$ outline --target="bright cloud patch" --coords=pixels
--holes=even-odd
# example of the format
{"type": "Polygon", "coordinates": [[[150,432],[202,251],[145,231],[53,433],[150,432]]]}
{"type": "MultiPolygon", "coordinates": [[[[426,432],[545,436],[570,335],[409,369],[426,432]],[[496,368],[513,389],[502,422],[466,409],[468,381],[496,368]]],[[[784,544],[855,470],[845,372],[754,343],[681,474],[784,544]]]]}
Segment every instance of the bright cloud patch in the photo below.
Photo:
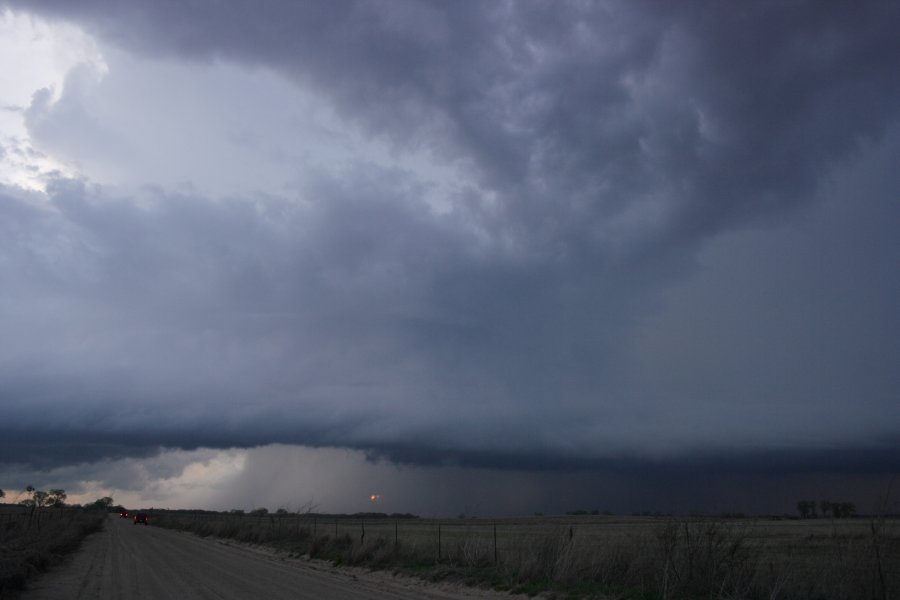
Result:
{"type": "Polygon", "coordinates": [[[38,91],[24,114],[29,133],[40,147],[77,167],[82,175],[130,194],[145,186],[161,186],[167,189],[232,198],[250,194],[295,194],[326,173],[337,178],[361,168],[394,169],[421,182],[421,201],[439,210],[446,210],[458,192],[458,168],[438,161],[428,153],[410,153],[391,146],[389,141],[365,137],[356,125],[341,118],[321,96],[289,81],[270,69],[243,66],[221,61],[184,63],[162,59],[151,60],[108,48],[105,77],[97,78],[95,70],[83,65],[68,71],[60,94],[49,88],[38,91]]]}
{"type": "Polygon", "coordinates": [[[48,154],[35,145],[26,127],[26,112],[35,99],[49,107],[58,102],[65,92],[66,79],[73,70],[80,69],[96,80],[101,79],[106,70],[106,64],[95,41],[72,24],[56,23],[52,24],[24,13],[5,9],[0,15],[0,69],[4,74],[4,81],[0,88],[0,182],[32,189],[44,189],[48,174],[59,173],[70,175],[74,173],[67,161],[61,157],[48,154]]]}

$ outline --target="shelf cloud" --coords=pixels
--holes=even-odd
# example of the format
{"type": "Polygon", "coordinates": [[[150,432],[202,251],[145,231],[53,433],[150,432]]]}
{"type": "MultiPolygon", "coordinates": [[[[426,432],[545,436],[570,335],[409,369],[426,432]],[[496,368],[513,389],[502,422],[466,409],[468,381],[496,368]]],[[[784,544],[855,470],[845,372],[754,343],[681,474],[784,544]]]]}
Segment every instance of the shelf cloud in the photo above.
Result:
{"type": "Polygon", "coordinates": [[[1,93],[0,158],[0,475],[16,480],[57,469],[94,469],[104,461],[165,460],[166,453],[218,452],[216,476],[248,448],[247,461],[297,445],[360,466],[504,473],[531,473],[547,487],[557,474],[702,472],[805,477],[814,472],[882,476],[900,468],[898,264],[900,105],[898,6],[763,2],[748,5],[648,2],[232,2],[4,0],[1,15],[20,60],[42,60],[35,80],[20,78],[1,93]]]}

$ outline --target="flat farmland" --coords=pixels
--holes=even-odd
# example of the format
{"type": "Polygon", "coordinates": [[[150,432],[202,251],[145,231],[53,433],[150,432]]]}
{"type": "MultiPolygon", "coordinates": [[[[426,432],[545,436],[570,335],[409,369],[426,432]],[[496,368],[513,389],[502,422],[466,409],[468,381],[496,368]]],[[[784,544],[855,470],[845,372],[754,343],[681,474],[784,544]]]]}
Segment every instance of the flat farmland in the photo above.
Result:
{"type": "Polygon", "coordinates": [[[309,514],[252,516],[246,515],[161,513],[154,518],[157,525],[275,547],[290,555],[325,559],[336,563],[413,572],[426,577],[458,577],[475,584],[527,592],[556,592],[576,596],[755,598],[896,598],[900,589],[900,521],[858,518],[801,520],[588,516],[537,517],[496,519],[412,519],[333,517],[309,514]]]}

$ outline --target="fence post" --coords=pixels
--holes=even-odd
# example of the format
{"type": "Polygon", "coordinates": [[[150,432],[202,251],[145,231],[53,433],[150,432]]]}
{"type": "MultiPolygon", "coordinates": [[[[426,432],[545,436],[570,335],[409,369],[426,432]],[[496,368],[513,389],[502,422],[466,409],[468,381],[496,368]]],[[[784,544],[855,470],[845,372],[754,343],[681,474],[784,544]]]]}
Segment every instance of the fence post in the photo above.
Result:
{"type": "Polygon", "coordinates": [[[395,553],[397,552],[398,548],[398,521],[395,520],[395,540],[394,549],[395,553]]]}
{"type": "Polygon", "coordinates": [[[441,527],[440,523],[438,523],[437,532],[437,560],[440,561],[441,555],[441,527]]]}
{"type": "Polygon", "coordinates": [[[497,564],[497,536],[496,519],[493,522],[493,543],[494,563],[495,567],[497,564]]]}
{"type": "Polygon", "coordinates": [[[361,521],[361,534],[360,541],[361,545],[364,543],[365,533],[364,521],[361,521]]]}
{"type": "Polygon", "coordinates": [[[314,515],[313,520],[313,540],[317,539],[316,538],[317,532],[317,519],[314,515]]]}
{"type": "Polygon", "coordinates": [[[334,523],[335,529],[335,533],[334,535],[336,540],[338,536],[338,521],[336,518],[334,523]]]}

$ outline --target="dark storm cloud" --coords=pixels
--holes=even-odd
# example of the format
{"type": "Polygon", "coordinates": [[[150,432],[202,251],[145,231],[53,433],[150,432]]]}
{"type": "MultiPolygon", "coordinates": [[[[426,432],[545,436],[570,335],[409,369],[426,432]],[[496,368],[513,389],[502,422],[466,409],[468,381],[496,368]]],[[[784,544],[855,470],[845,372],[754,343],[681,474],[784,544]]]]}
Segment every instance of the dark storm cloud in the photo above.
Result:
{"type": "MultiPolygon", "coordinates": [[[[880,371],[867,385],[874,400],[851,416],[817,411],[822,399],[804,394],[780,421],[746,399],[767,392],[773,404],[789,403],[786,394],[753,381],[746,388],[709,376],[714,386],[668,391],[633,365],[634,330],[658,310],[660,293],[693,272],[695,252],[724,232],[800,216],[834,172],[889,136],[899,108],[897,5],[822,3],[492,3],[252,2],[204,3],[31,1],[10,6],[76,22],[126,51],[198,61],[219,59],[274,68],[330,99],[343,117],[402,150],[426,150],[474,175],[445,214],[422,204],[423,187],[414,174],[357,164],[343,177],[316,177],[295,197],[262,196],[220,200],[150,188],[134,199],[60,177],[49,187],[46,204],[7,188],[0,199],[4,301],[0,329],[8,344],[0,362],[3,460],[51,464],[61,453],[47,448],[57,436],[71,461],[165,446],[247,446],[276,441],[361,448],[399,462],[549,469],[617,464],[633,469],[657,459],[688,456],[709,468],[705,456],[724,446],[738,448],[721,460],[749,470],[797,450],[801,465],[814,463],[806,453],[849,448],[848,471],[867,462],[889,470],[897,464],[880,458],[897,448],[897,419],[876,417],[890,406],[890,379],[880,371]],[[69,450],[92,440],[102,445],[81,454],[69,450]]],[[[33,132],[66,120],[40,93],[28,113],[33,132]]],[[[897,299],[880,262],[862,287],[897,299]]],[[[877,215],[897,216],[888,199],[894,178],[877,190],[877,215]]],[[[844,402],[847,389],[825,391],[829,408],[844,402]]],[[[846,382],[867,377],[862,363],[846,372],[846,382]]]]}
{"type": "MultiPolygon", "coordinates": [[[[50,205],[34,204],[20,193],[4,193],[5,226],[8,230],[4,276],[9,317],[3,321],[5,339],[16,340],[4,352],[2,390],[8,461],[55,452],[23,441],[53,439],[68,447],[87,433],[113,448],[128,444],[209,445],[253,445],[275,440],[377,446],[398,436],[452,447],[458,439],[444,424],[465,421],[468,435],[482,438],[474,444],[531,445],[528,417],[509,412],[537,409],[556,384],[560,369],[571,370],[572,390],[591,378],[560,363],[549,380],[536,372],[516,374],[518,359],[538,367],[548,352],[567,351],[572,326],[547,327],[538,346],[521,326],[530,319],[552,318],[559,292],[543,289],[519,258],[507,258],[471,233],[460,215],[436,217],[414,199],[417,187],[404,185],[402,174],[378,172],[349,181],[324,181],[306,191],[317,202],[302,204],[268,198],[255,203],[166,196],[149,190],[140,204],[107,197],[77,181],[61,180],[49,188],[50,205]],[[503,358],[509,344],[518,345],[520,358],[503,358]],[[498,438],[495,427],[512,428],[498,438]]],[[[533,268],[559,278],[538,262],[533,268]]]]}
{"type": "Polygon", "coordinates": [[[446,515],[489,516],[562,513],[569,510],[612,510],[621,515],[643,510],[688,514],[692,512],[738,512],[779,514],[795,510],[797,498],[853,498],[863,514],[894,507],[893,498],[885,498],[891,484],[891,476],[865,470],[846,472],[821,468],[803,472],[759,469],[748,471],[653,467],[624,468],[616,465],[594,465],[590,470],[552,469],[531,472],[520,469],[493,469],[442,464],[438,467],[397,465],[387,461],[364,460],[359,452],[327,448],[315,449],[274,445],[246,451],[245,474],[224,484],[227,493],[219,493],[212,503],[222,508],[265,506],[297,506],[309,502],[322,512],[353,512],[361,510],[410,511],[423,516],[446,515]],[[374,505],[367,499],[372,492],[381,493],[381,499],[374,505]],[[302,474],[294,480],[283,477],[284,471],[302,474]]]}
{"type": "Polygon", "coordinates": [[[103,38],[144,53],[207,60],[219,57],[275,67],[330,94],[346,116],[400,144],[433,147],[449,159],[470,161],[503,200],[501,227],[545,252],[588,253],[584,260],[597,260],[610,236],[641,244],[684,242],[749,219],[770,218],[807,201],[824,168],[851,153],[861,137],[878,135],[895,114],[900,84],[895,75],[898,45],[893,27],[900,9],[890,3],[869,3],[860,7],[839,3],[767,2],[736,6],[717,3],[518,3],[234,2],[223,4],[167,2],[60,2],[40,0],[24,8],[75,19],[103,38]],[[644,225],[635,233],[622,221],[632,216],[644,225]]]}

